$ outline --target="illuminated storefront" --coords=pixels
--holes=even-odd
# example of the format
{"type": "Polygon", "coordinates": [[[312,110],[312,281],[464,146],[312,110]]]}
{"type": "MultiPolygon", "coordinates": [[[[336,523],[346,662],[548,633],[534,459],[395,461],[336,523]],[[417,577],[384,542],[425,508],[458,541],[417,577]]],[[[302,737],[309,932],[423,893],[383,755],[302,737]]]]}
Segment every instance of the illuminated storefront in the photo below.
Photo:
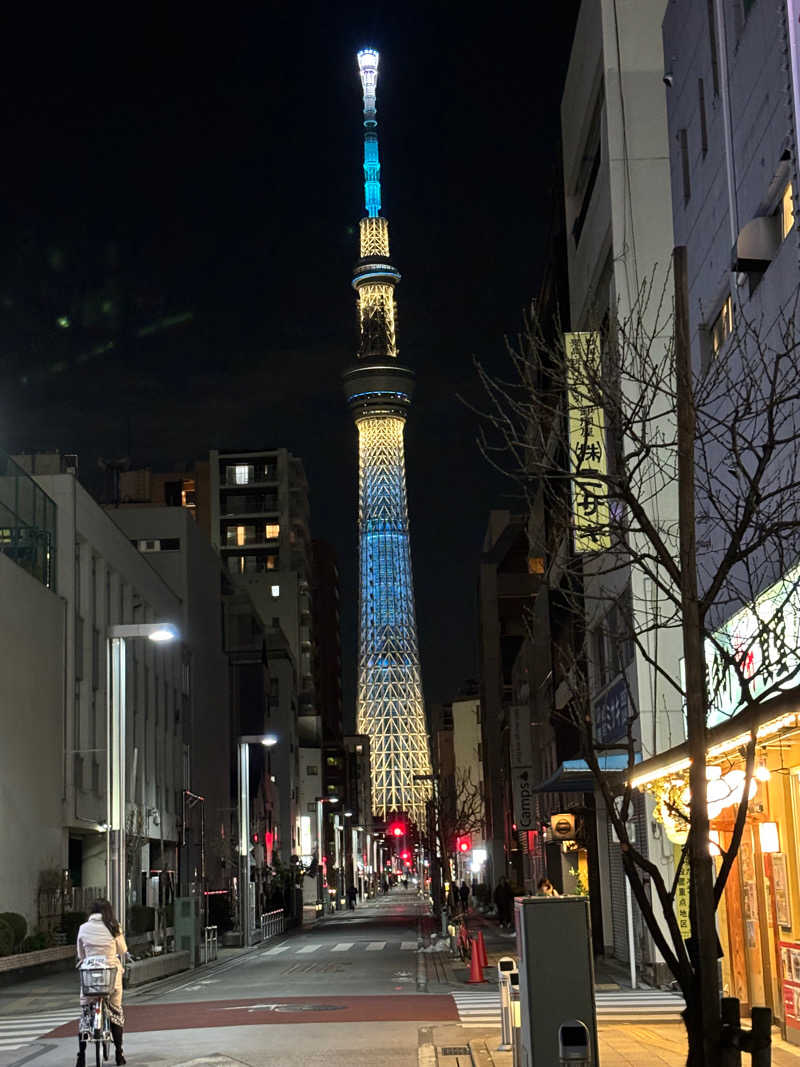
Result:
{"type": "MultiPolygon", "coordinates": [[[[754,776],[750,784],[747,815],[739,853],[733,864],[717,914],[718,933],[723,953],[721,960],[723,995],[739,998],[744,1013],[751,1006],[769,1005],[776,1019],[784,1022],[787,1037],[800,1045],[800,851],[798,847],[797,814],[800,809],[800,686],[712,728],[708,733],[707,763],[710,848],[718,869],[731,840],[737,808],[745,786],[745,747],[754,728],[757,738],[754,776]]],[[[655,802],[654,816],[675,848],[677,866],[687,835],[689,761],[684,744],[640,765],[632,779],[632,784],[651,794],[655,802]]],[[[691,932],[688,910],[688,869],[683,868],[674,904],[682,931],[687,939],[691,932]]]]}

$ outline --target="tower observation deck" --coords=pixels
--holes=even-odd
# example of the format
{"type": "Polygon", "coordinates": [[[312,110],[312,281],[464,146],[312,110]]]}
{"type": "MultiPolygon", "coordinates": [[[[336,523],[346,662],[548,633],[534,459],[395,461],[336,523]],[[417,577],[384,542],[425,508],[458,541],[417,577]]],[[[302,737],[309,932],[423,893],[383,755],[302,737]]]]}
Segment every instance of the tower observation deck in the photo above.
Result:
{"type": "Polygon", "coordinates": [[[366,48],[358,53],[358,65],[363,91],[365,217],[360,220],[360,252],[352,282],[357,295],[360,341],[356,363],[343,373],[345,394],[359,434],[359,641],[357,731],[370,736],[373,811],[381,818],[400,812],[421,825],[431,783],[417,778],[432,773],[422,691],[411,563],[404,452],[404,427],[413,392],[414,373],[398,362],[394,289],[401,277],[390,261],[388,222],[382,215],[376,105],[379,53],[366,48]]]}

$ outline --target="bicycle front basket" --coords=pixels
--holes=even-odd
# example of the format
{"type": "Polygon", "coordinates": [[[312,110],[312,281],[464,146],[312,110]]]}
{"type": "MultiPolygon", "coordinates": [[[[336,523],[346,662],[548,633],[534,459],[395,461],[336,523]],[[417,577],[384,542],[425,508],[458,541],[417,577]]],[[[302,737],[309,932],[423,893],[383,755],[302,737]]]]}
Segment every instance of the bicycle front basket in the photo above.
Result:
{"type": "Polygon", "coordinates": [[[115,966],[92,961],[88,967],[85,962],[80,969],[81,993],[85,996],[107,996],[113,991],[116,980],[117,970],[115,966]]]}

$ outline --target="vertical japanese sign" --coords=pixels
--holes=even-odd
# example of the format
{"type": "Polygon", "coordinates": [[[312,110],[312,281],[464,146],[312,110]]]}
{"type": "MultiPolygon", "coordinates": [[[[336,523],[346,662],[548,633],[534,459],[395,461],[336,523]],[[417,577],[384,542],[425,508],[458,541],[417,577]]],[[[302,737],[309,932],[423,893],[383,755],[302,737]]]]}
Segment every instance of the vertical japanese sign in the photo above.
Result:
{"type": "Polygon", "coordinates": [[[520,831],[529,831],[534,828],[536,811],[532,789],[534,779],[533,774],[530,726],[530,710],[528,705],[515,705],[509,706],[509,746],[514,819],[520,831]]]}
{"type": "Polygon", "coordinates": [[[577,553],[602,551],[610,547],[607,487],[603,476],[607,474],[607,460],[603,409],[594,400],[592,384],[600,375],[600,336],[596,331],[564,334],[567,370],[570,470],[574,477],[572,483],[574,546],[577,553]]]}
{"type": "MultiPolygon", "coordinates": [[[[682,938],[686,941],[691,935],[690,910],[690,865],[688,851],[684,858],[675,892],[674,905],[675,912],[682,938]]],[[[674,850],[676,868],[681,858],[682,846],[675,845],[674,850]]]]}

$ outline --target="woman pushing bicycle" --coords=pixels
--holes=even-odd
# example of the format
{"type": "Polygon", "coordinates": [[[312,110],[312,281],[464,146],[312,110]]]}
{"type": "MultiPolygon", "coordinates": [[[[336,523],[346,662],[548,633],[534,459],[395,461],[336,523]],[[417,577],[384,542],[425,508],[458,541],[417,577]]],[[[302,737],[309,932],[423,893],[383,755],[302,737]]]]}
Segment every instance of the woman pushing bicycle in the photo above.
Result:
{"type": "MultiPolygon", "coordinates": [[[[122,1049],[124,1018],[122,999],[123,958],[127,952],[127,945],[119,924],[113,913],[111,903],[105,899],[98,899],[93,905],[87,921],[80,926],[77,937],[77,954],[80,962],[90,957],[103,957],[109,966],[116,968],[116,977],[112,988],[105,998],[110,1022],[110,1030],[115,1045],[117,1066],[127,1063],[122,1049]]],[[[85,1067],[86,1041],[79,1036],[79,1048],[76,1067],[85,1067]]],[[[82,993],[80,999],[83,1012],[90,1012],[96,998],[82,993]]]]}

